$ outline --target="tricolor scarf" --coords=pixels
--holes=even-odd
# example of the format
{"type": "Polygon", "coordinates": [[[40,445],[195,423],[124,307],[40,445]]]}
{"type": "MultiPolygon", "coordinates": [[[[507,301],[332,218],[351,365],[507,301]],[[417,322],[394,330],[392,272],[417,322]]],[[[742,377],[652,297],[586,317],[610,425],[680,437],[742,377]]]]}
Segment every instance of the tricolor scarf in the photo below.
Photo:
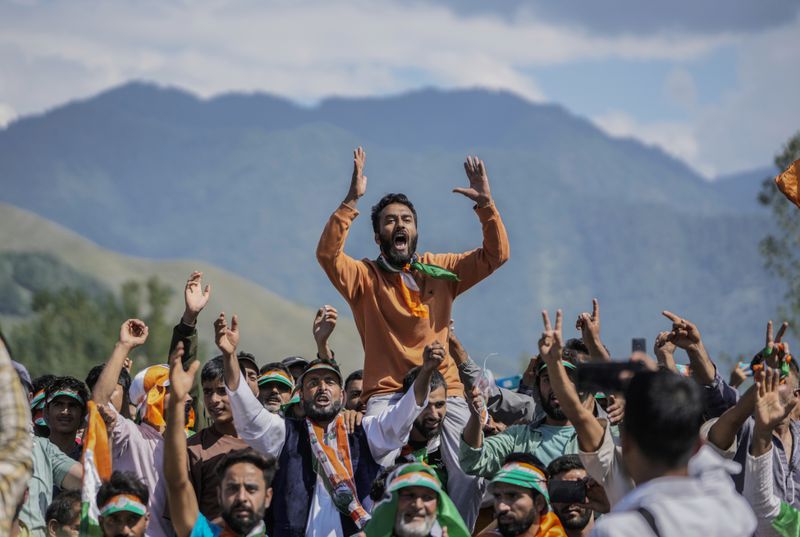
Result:
{"type": "Polygon", "coordinates": [[[334,428],[336,449],[329,446],[324,441],[325,430],[307,417],[306,420],[312,451],[315,457],[315,470],[320,477],[336,508],[342,513],[351,517],[358,529],[362,529],[371,518],[359,501],[353,478],[353,472],[348,437],[343,417],[340,413],[334,423],[334,428]]]}
{"type": "Polygon", "coordinates": [[[83,475],[81,493],[81,504],[80,535],[97,536],[101,535],[98,518],[101,513],[96,504],[96,495],[103,481],[110,479],[112,468],[112,460],[107,428],[93,401],[89,401],[87,406],[88,414],[88,423],[84,434],[82,459],[83,475]]]}
{"type": "Polygon", "coordinates": [[[422,263],[415,253],[411,261],[401,268],[394,267],[382,254],[375,261],[383,271],[397,274],[394,284],[413,316],[420,318],[429,318],[428,305],[422,304],[420,290],[413,276],[413,270],[433,278],[454,281],[459,281],[458,275],[436,265],[422,263]]]}
{"type": "Polygon", "coordinates": [[[430,467],[422,463],[411,463],[399,467],[394,474],[387,477],[386,498],[375,506],[372,513],[372,518],[364,530],[366,537],[391,537],[394,533],[394,528],[398,504],[398,491],[406,487],[419,486],[432,489],[438,494],[437,515],[437,521],[442,528],[447,528],[448,537],[469,537],[470,533],[453,502],[442,489],[439,481],[430,467]]]}

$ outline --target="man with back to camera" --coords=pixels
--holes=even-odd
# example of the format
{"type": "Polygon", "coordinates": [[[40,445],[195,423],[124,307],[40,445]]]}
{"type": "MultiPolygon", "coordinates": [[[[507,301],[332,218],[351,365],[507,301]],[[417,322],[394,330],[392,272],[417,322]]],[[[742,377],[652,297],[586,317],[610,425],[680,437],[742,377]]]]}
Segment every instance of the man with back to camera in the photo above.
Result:
{"type": "MultiPolygon", "coordinates": [[[[399,398],[404,376],[411,368],[421,365],[423,349],[433,340],[446,345],[453,300],[498,268],[510,257],[506,232],[492,198],[485,166],[480,159],[470,156],[464,164],[470,187],[453,189],[475,202],[475,210],[481,222],[483,234],[483,247],[461,254],[417,254],[417,214],[413,205],[404,194],[387,194],[372,209],[371,216],[375,242],[381,250],[377,259],[357,261],[344,253],[344,244],[353,221],[358,215],[357,202],[366,192],[367,177],[363,175],[365,152],[360,146],[354,153],[354,168],[348,194],[327,223],[317,247],[317,258],[332,283],[350,305],[365,351],[362,399],[367,400],[367,415],[374,415],[399,398]]],[[[457,467],[460,434],[470,417],[456,365],[449,356],[439,368],[448,385],[448,411],[443,434],[445,457],[452,459],[457,467]]],[[[477,480],[460,472],[450,478],[460,482],[459,486],[452,487],[452,499],[464,515],[469,526],[474,525],[478,510],[474,497],[480,493],[477,480]]]]}

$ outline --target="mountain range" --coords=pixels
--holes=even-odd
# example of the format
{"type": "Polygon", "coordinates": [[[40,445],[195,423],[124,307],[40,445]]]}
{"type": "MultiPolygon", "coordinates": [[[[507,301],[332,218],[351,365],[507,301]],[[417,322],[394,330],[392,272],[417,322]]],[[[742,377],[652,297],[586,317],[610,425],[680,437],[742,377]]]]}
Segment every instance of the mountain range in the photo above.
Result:
{"type": "MultiPolygon", "coordinates": [[[[668,308],[698,323],[712,353],[751,354],[761,345],[764,325],[783,293],[763,269],[757,244],[770,228],[768,214],[753,202],[767,168],[717,182],[707,182],[681,161],[634,140],[611,138],[588,121],[556,105],[534,104],[510,93],[484,90],[425,90],[384,98],[330,98],[310,108],[267,94],[229,94],[206,100],[182,90],[136,81],[13,123],[0,134],[0,201],[39,214],[110,250],[132,256],[158,259],[197,259],[256,282],[288,302],[309,309],[328,302],[348,311],[314,259],[315,246],[326,220],[348,191],[354,146],[366,147],[368,187],[345,249],[356,258],[377,256],[368,214],[370,206],[386,193],[404,191],[417,207],[420,251],[463,251],[480,246],[482,235],[470,201],[450,191],[467,183],[462,164],[467,154],[477,154],[487,163],[493,196],[509,232],[512,259],[492,276],[457,300],[454,314],[458,333],[478,361],[491,354],[490,367],[505,372],[517,371],[522,356],[533,353],[541,328],[539,309],[563,308],[568,338],[576,334],[572,320],[591,307],[592,296],[600,300],[604,336],[613,356],[626,357],[632,337],[647,337],[650,345],[658,331],[670,327],[659,312],[668,308]]],[[[279,337],[280,326],[261,326],[279,337]]]]}

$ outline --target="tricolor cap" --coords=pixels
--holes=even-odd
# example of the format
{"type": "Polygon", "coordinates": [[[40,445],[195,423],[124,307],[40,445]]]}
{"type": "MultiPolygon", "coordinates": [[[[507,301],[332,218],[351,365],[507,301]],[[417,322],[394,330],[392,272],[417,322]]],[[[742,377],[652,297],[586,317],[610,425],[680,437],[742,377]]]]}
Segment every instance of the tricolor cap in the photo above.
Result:
{"type": "Polygon", "coordinates": [[[283,371],[277,369],[273,369],[267,371],[258,377],[258,385],[261,386],[270,382],[277,382],[289,387],[290,391],[294,389],[294,383],[290,375],[283,371]]]}
{"type": "Polygon", "coordinates": [[[100,508],[100,516],[107,517],[121,511],[134,513],[140,516],[145,516],[147,512],[146,507],[138,497],[128,494],[119,494],[111,498],[104,504],[100,508]]]}
{"type": "Polygon", "coordinates": [[[45,399],[45,395],[46,389],[40,389],[33,397],[30,402],[30,406],[31,410],[40,410],[44,408],[46,402],[45,399]]]}
{"type": "Polygon", "coordinates": [[[432,468],[423,463],[410,463],[404,465],[397,469],[387,488],[387,492],[394,492],[406,487],[419,486],[431,489],[438,493],[442,492],[441,484],[432,468]]]}
{"type": "Polygon", "coordinates": [[[52,392],[47,398],[46,404],[50,404],[54,400],[59,397],[68,397],[73,399],[79,402],[82,406],[86,406],[86,402],[82,396],[76,391],[67,389],[65,389],[52,392]]]}
{"type": "Polygon", "coordinates": [[[512,462],[504,465],[495,475],[490,483],[496,483],[501,482],[535,490],[541,494],[549,504],[549,495],[547,485],[547,480],[544,474],[541,470],[530,464],[519,462],[512,462]]]}
{"type": "Polygon", "coordinates": [[[334,361],[319,358],[312,361],[308,366],[302,375],[297,379],[297,384],[302,387],[303,380],[308,373],[319,370],[328,370],[334,372],[338,377],[340,386],[343,386],[343,378],[338,364],[334,361]]]}

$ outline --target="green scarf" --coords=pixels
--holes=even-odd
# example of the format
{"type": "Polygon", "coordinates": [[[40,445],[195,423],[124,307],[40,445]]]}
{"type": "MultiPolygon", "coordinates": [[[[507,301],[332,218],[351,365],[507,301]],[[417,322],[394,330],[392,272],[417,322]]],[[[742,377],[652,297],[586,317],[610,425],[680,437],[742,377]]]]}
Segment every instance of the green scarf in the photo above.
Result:
{"type": "Polygon", "coordinates": [[[390,264],[382,254],[375,260],[380,268],[388,272],[397,273],[407,271],[415,270],[420,272],[435,279],[440,279],[452,281],[459,281],[458,276],[454,273],[436,265],[421,263],[417,254],[414,255],[410,263],[400,269],[390,264]]]}
{"type": "Polygon", "coordinates": [[[470,533],[452,501],[447,494],[443,491],[434,471],[424,463],[410,463],[400,467],[386,487],[389,497],[376,505],[371,514],[372,518],[363,530],[367,537],[389,537],[393,536],[398,503],[398,491],[403,488],[413,486],[422,486],[430,488],[438,493],[437,520],[440,526],[447,528],[449,537],[470,537],[470,533]]]}

